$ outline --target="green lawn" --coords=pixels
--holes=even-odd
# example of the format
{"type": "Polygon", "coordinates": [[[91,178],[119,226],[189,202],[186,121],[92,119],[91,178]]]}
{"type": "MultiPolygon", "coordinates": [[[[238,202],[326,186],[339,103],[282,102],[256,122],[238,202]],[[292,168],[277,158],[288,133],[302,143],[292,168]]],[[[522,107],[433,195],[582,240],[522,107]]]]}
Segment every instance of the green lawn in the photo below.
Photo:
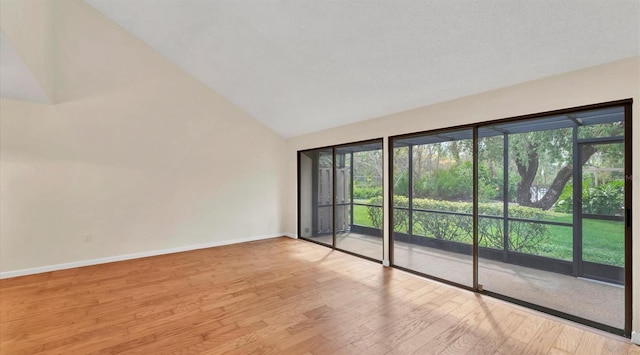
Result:
{"type": "MultiPolygon", "coordinates": [[[[624,222],[620,221],[614,221],[592,220],[585,219],[583,222],[583,260],[593,262],[618,266],[624,266],[624,222]]],[[[552,226],[550,240],[541,247],[542,255],[567,260],[571,260],[572,256],[573,236],[573,228],[552,226]]],[[[554,219],[559,222],[571,222],[571,216],[565,214],[565,216],[554,219]]]]}
{"type": "MultiPolygon", "coordinates": [[[[583,258],[587,261],[624,267],[624,222],[618,221],[585,220],[583,222],[583,258]]],[[[571,261],[573,257],[573,227],[550,226],[550,236],[548,240],[539,246],[539,255],[559,259],[571,261]]],[[[371,222],[365,206],[354,206],[354,221],[356,225],[374,227],[371,222]]],[[[559,214],[551,221],[571,223],[573,216],[566,214],[559,214]]],[[[417,229],[413,232],[417,235],[424,235],[424,231],[417,229]]],[[[399,232],[406,232],[406,229],[399,232]]]]}
{"type": "Polygon", "coordinates": [[[354,208],[354,224],[362,226],[370,227],[374,227],[368,215],[366,206],[361,206],[355,205],[354,208]]]}

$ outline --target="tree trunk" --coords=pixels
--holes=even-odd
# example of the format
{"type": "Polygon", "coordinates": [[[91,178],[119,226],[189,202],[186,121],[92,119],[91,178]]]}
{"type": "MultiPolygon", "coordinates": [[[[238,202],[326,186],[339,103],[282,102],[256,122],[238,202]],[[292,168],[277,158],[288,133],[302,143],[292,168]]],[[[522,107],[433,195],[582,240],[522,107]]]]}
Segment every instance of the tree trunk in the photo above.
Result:
{"type": "MultiPolygon", "coordinates": [[[[530,189],[536,174],[539,162],[538,154],[532,149],[528,156],[528,166],[524,166],[517,158],[516,163],[521,180],[522,181],[518,184],[517,201],[520,205],[548,210],[554,205],[560,196],[564,187],[572,176],[573,172],[573,165],[568,165],[560,169],[546,193],[541,199],[535,202],[531,202],[531,194],[530,189]]],[[[580,166],[583,166],[597,150],[594,145],[585,145],[580,156],[580,166]]]]}
{"type": "Polygon", "coordinates": [[[523,162],[517,157],[515,161],[518,173],[521,178],[517,186],[517,193],[516,200],[519,205],[524,206],[532,206],[531,195],[531,186],[536,176],[539,164],[539,156],[536,150],[536,147],[529,147],[529,153],[527,157],[527,163],[523,162]]]}

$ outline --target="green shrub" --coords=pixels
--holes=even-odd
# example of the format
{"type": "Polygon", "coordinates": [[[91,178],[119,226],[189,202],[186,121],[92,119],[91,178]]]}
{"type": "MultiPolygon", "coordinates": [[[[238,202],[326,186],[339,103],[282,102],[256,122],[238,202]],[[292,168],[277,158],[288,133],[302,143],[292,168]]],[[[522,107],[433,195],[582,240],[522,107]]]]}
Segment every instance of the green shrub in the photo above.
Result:
{"type": "MultiPolygon", "coordinates": [[[[383,229],[383,208],[369,206],[367,209],[367,213],[373,227],[377,229],[383,229]]],[[[394,209],[394,216],[393,220],[394,224],[393,231],[406,230],[408,223],[408,211],[398,209],[394,209]]],[[[404,196],[395,196],[394,198],[396,207],[408,207],[408,198],[404,196]]],[[[383,198],[379,196],[371,199],[366,203],[370,205],[382,206],[383,202],[383,198]]]]}
{"type": "MultiPolygon", "coordinates": [[[[508,221],[509,242],[509,250],[527,253],[537,253],[542,245],[550,239],[550,230],[549,225],[533,222],[508,221]]],[[[479,217],[478,230],[479,245],[499,249],[503,249],[504,231],[504,220],[501,218],[495,218],[479,217]]],[[[535,221],[551,219],[551,213],[535,208],[516,205],[511,205],[509,208],[509,216],[513,218],[520,218],[535,221]]],[[[502,204],[496,203],[483,203],[478,205],[479,214],[487,216],[499,216],[503,215],[503,208],[502,204]]]]}
{"type": "MultiPolygon", "coordinates": [[[[383,208],[377,207],[367,206],[367,213],[373,227],[381,230],[383,227],[383,208]]],[[[383,200],[382,196],[378,196],[370,199],[366,204],[380,206],[383,204],[383,200]]]]}
{"type": "Polygon", "coordinates": [[[501,216],[503,213],[503,203],[482,203],[478,205],[478,209],[480,216],[478,220],[478,240],[480,246],[501,249],[503,248],[504,228],[504,224],[503,219],[482,217],[482,215],[491,216],[501,216]]]}
{"type": "MultiPolygon", "coordinates": [[[[549,225],[532,222],[509,221],[509,244],[510,250],[531,253],[537,252],[540,246],[548,241],[550,237],[550,230],[549,225]]],[[[509,207],[509,217],[533,220],[541,220],[551,218],[549,213],[540,209],[516,205],[509,207]]]]}
{"type": "Polygon", "coordinates": [[[440,169],[436,171],[432,171],[422,176],[414,182],[414,192],[415,196],[421,198],[426,197],[443,200],[470,200],[472,197],[473,190],[472,177],[473,171],[471,162],[465,162],[461,164],[457,164],[445,169],[440,169]]]}
{"type": "MultiPolygon", "coordinates": [[[[464,162],[450,167],[428,172],[421,176],[414,179],[413,193],[415,198],[429,198],[439,200],[444,200],[471,201],[473,198],[473,167],[472,162],[464,162]]],[[[478,173],[478,177],[479,199],[482,201],[493,200],[499,201],[503,200],[503,175],[502,170],[498,170],[492,173],[491,169],[485,164],[479,164],[478,173]]],[[[394,193],[397,195],[403,195],[408,196],[409,192],[408,176],[404,175],[397,180],[394,185],[394,193]]],[[[517,182],[520,180],[517,174],[510,174],[509,181],[510,185],[509,189],[510,201],[515,198],[517,182]]]]}
{"type": "Polygon", "coordinates": [[[409,184],[408,175],[404,173],[399,179],[395,181],[393,189],[395,195],[398,196],[408,196],[409,192],[409,184]]]}
{"type": "MultiPolygon", "coordinates": [[[[573,210],[573,186],[571,182],[568,182],[564,187],[559,197],[554,206],[554,211],[562,213],[571,213],[573,210]]],[[[583,186],[584,188],[584,183],[583,186]]]]}
{"type": "MultiPolygon", "coordinates": [[[[469,202],[455,202],[415,198],[413,202],[414,208],[429,211],[414,211],[414,235],[422,235],[430,238],[467,243],[471,243],[473,228],[472,210],[474,205],[469,202]],[[466,215],[439,213],[435,211],[462,213],[466,215]]],[[[509,231],[509,250],[530,253],[535,253],[550,237],[550,230],[548,225],[539,223],[510,221],[508,225],[509,231]]],[[[502,249],[504,234],[504,221],[500,218],[479,217],[478,228],[479,245],[494,248],[502,249]]],[[[539,209],[515,205],[509,207],[509,217],[533,220],[541,220],[550,218],[550,213],[539,209]]],[[[406,231],[408,226],[408,211],[394,208],[393,231],[406,231]]],[[[499,216],[503,215],[503,205],[499,203],[479,203],[478,208],[479,215],[499,216]]],[[[382,229],[383,221],[382,208],[368,207],[367,212],[374,228],[382,229]]],[[[395,195],[393,203],[395,207],[408,207],[408,197],[395,195]]],[[[377,197],[370,200],[368,204],[377,205],[382,205],[382,197],[377,197]]]]}
{"type": "MultiPolygon", "coordinates": [[[[601,185],[594,187],[590,187],[592,179],[585,179],[582,184],[582,188],[583,212],[588,214],[607,215],[618,215],[622,214],[624,206],[624,180],[613,180],[601,185]]],[[[564,188],[554,207],[554,212],[571,213],[573,210],[573,184],[567,183],[564,188]]]]}
{"type": "Polygon", "coordinates": [[[620,215],[623,213],[624,203],[624,180],[614,180],[604,184],[600,185],[594,188],[590,188],[586,191],[588,196],[585,198],[585,192],[583,189],[583,202],[585,202],[583,207],[585,213],[601,215],[620,215]]]}
{"type": "MultiPolygon", "coordinates": [[[[478,196],[480,201],[504,201],[503,171],[500,169],[495,172],[494,176],[488,166],[479,163],[478,176],[478,196]]],[[[509,201],[514,201],[517,193],[517,185],[521,178],[515,173],[509,173],[508,181],[510,186],[507,186],[508,193],[507,197],[509,201]]]]}
{"type": "MultiPolygon", "coordinates": [[[[408,229],[408,210],[402,209],[394,208],[393,211],[394,215],[393,222],[393,226],[392,230],[397,232],[401,231],[406,232],[408,229]]],[[[408,197],[395,195],[393,203],[395,207],[409,208],[409,201],[408,197]]]]}
{"type": "MultiPolygon", "coordinates": [[[[423,232],[425,237],[431,237],[437,239],[452,241],[465,242],[471,241],[472,235],[472,217],[464,215],[448,214],[433,212],[415,211],[413,220],[415,229],[416,224],[423,232]]],[[[434,211],[441,211],[471,214],[472,210],[472,204],[465,202],[456,202],[442,201],[430,199],[414,199],[413,204],[415,209],[420,209],[434,211]]]]}
{"type": "Polygon", "coordinates": [[[353,198],[356,199],[370,199],[378,196],[382,196],[382,187],[354,187],[353,194],[353,198]]]}

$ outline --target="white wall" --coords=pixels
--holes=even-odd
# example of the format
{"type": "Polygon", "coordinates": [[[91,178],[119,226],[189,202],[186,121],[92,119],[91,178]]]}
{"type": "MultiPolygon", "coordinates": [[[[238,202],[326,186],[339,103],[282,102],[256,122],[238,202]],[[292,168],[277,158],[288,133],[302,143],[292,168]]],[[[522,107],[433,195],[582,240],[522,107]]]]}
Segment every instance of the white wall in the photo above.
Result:
{"type": "Polygon", "coordinates": [[[8,100],[0,100],[0,272],[8,273],[25,269],[128,254],[277,235],[283,231],[281,224],[284,189],[284,140],[216,93],[143,44],[81,1],[55,1],[56,25],[55,73],[57,104],[44,105],[8,100]],[[92,242],[83,242],[86,235],[91,235],[92,242]]]}
{"type": "MultiPolygon", "coordinates": [[[[535,81],[395,114],[337,128],[288,139],[286,143],[286,177],[287,181],[286,204],[283,223],[287,233],[296,234],[296,189],[296,152],[299,150],[408,133],[485,121],[623,99],[634,98],[633,111],[636,117],[640,117],[640,57],[635,57],[535,81]]],[[[635,243],[633,249],[633,301],[634,317],[633,330],[640,330],[640,243],[635,243]]],[[[633,220],[640,222],[640,175],[634,165],[633,183],[636,187],[633,192],[633,220]]],[[[633,154],[635,162],[640,160],[640,124],[634,123],[633,128],[633,154]]],[[[640,224],[633,229],[633,240],[640,240],[640,224]]],[[[388,171],[388,160],[385,156],[385,172],[388,171]]],[[[385,230],[385,245],[388,245],[388,234],[385,230]]],[[[385,258],[389,257],[385,249],[385,258]]]]}
{"type": "Polygon", "coordinates": [[[53,0],[2,0],[1,4],[0,19],[2,30],[10,40],[13,46],[27,66],[47,97],[49,102],[55,102],[55,94],[53,64],[53,55],[54,45],[53,32],[54,4],[53,0]]]}

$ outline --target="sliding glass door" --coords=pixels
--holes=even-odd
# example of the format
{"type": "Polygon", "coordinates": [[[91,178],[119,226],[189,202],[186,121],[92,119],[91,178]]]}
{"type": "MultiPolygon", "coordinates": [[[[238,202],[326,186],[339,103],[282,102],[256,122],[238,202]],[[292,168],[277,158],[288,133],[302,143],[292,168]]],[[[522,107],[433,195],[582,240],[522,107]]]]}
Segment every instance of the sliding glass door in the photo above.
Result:
{"type": "Polygon", "coordinates": [[[393,262],[395,266],[417,271],[427,275],[469,287],[473,287],[473,272],[472,256],[473,236],[472,232],[473,182],[473,131],[468,129],[416,135],[394,140],[393,145],[394,172],[398,172],[400,176],[394,176],[393,217],[394,232],[393,237],[393,262]]]}
{"type": "Polygon", "coordinates": [[[624,106],[482,126],[478,132],[479,155],[478,164],[478,233],[479,245],[478,286],[486,291],[616,329],[625,329],[625,236],[624,219],[625,191],[624,106]]]}
{"type": "Polygon", "coordinates": [[[333,235],[333,148],[328,148],[299,152],[299,237],[330,246],[334,246],[333,235]]]}
{"type": "Polygon", "coordinates": [[[299,152],[299,237],[333,247],[340,250],[375,260],[382,260],[382,228],[384,215],[383,210],[383,178],[382,139],[319,149],[299,152]]]}
{"type": "Polygon", "coordinates": [[[460,129],[443,130],[392,137],[391,181],[393,185],[391,209],[392,262],[394,266],[489,294],[616,333],[628,335],[630,330],[630,216],[625,216],[631,204],[629,180],[630,172],[630,103],[560,111],[550,114],[471,125],[460,129]]]}
{"type": "MultiPolygon", "coordinates": [[[[619,334],[631,335],[631,226],[629,213],[631,205],[631,101],[613,103],[469,125],[461,127],[389,137],[389,184],[392,188],[389,206],[390,262],[395,267],[500,298],[619,334]]],[[[374,140],[298,152],[298,234],[301,238],[377,261],[382,260],[384,212],[382,140],[374,140]]]]}

